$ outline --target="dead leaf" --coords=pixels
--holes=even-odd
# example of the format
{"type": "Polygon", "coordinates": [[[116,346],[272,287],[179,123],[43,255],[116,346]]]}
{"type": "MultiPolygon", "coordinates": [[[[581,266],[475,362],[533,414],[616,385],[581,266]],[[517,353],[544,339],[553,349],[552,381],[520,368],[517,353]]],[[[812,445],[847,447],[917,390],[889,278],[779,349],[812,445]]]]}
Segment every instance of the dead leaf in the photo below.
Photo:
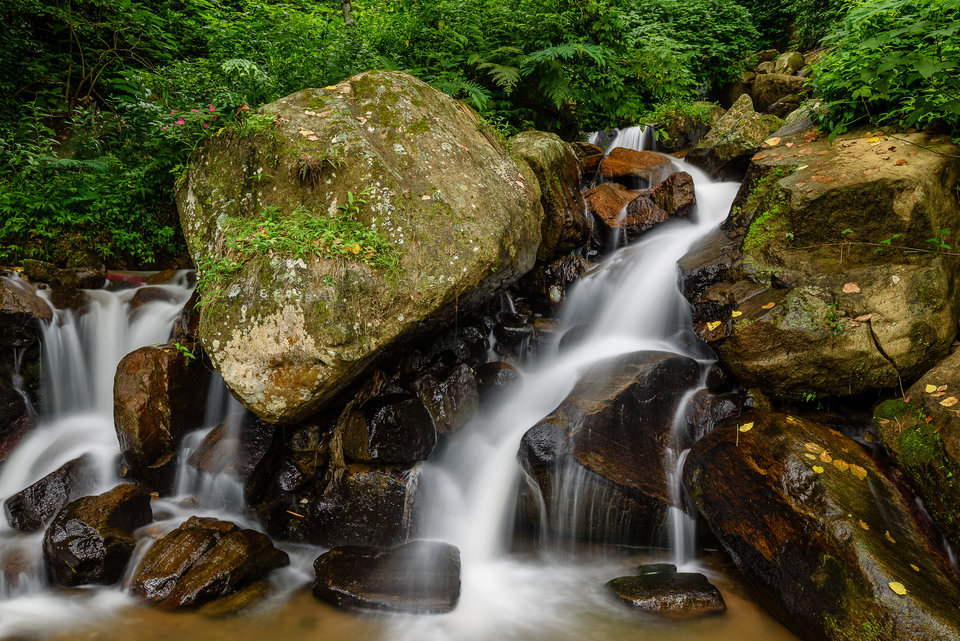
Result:
{"type": "Polygon", "coordinates": [[[838,470],[843,471],[847,471],[849,467],[848,463],[841,459],[834,459],[833,464],[838,470]]]}
{"type": "Polygon", "coordinates": [[[947,390],[949,386],[946,384],[945,384],[937,387],[937,391],[940,392],[946,391],[947,390]]]}
{"type": "Polygon", "coordinates": [[[820,466],[816,465],[815,464],[812,468],[812,469],[815,473],[820,474],[824,473],[824,468],[820,466]]]}
{"type": "Polygon", "coordinates": [[[314,135],[313,135],[306,136],[306,138],[311,141],[317,141],[320,139],[316,136],[314,135]]]}
{"type": "Polygon", "coordinates": [[[907,594],[907,591],[905,587],[902,583],[894,581],[888,584],[891,590],[895,593],[902,596],[907,594]]]}
{"type": "Polygon", "coordinates": [[[800,171],[808,168],[810,166],[805,164],[797,167],[797,171],[800,171]]]}
{"type": "Polygon", "coordinates": [[[925,387],[924,391],[929,394],[931,394],[937,391],[937,386],[932,384],[927,384],[925,387]]]}
{"type": "Polygon", "coordinates": [[[895,539],[888,530],[885,532],[885,536],[891,543],[896,544],[896,540],[895,539]]]}
{"type": "Polygon", "coordinates": [[[765,144],[771,147],[773,147],[779,144],[781,140],[781,138],[777,137],[772,137],[764,141],[765,144]]]}
{"type": "Polygon", "coordinates": [[[816,454],[819,454],[825,451],[821,446],[815,443],[810,442],[805,444],[804,446],[807,450],[816,454]]]}
{"type": "Polygon", "coordinates": [[[793,423],[797,423],[800,421],[794,417],[790,415],[787,415],[786,419],[788,423],[789,422],[793,423]]]}
{"type": "Polygon", "coordinates": [[[829,463],[833,460],[831,456],[828,452],[825,451],[820,454],[819,459],[825,463],[829,463]]]}
{"type": "Polygon", "coordinates": [[[866,169],[862,171],[863,175],[868,176],[873,175],[879,172],[879,168],[873,168],[869,169],[866,169]]]}
{"type": "Polygon", "coordinates": [[[753,422],[748,422],[738,427],[739,431],[744,433],[749,431],[753,428],[754,424],[753,422]]]}
{"type": "Polygon", "coordinates": [[[948,407],[952,407],[958,403],[957,397],[951,396],[939,402],[941,406],[948,407]]]}
{"type": "Polygon", "coordinates": [[[804,138],[805,142],[809,143],[814,141],[818,139],[820,135],[812,131],[805,134],[804,138]]]}
{"type": "Polygon", "coordinates": [[[769,302],[761,307],[761,309],[768,310],[774,308],[776,304],[775,302],[769,302]]]}
{"type": "Polygon", "coordinates": [[[804,453],[804,456],[811,460],[817,460],[817,457],[812,454],[808,453],[804,453]]]}
{"type": "Polygon", "coordinates": [[[755,154],[752,158],[753,161],[757,161],[761,160],[766,157],[766,155],[763,151],[759,153],[755,154]]]}
{"type": "Polygon", "coordinates": [[[785,144],[786,147],[791,148],[793,147],[795,143],[791,142],[785,144]]]}
{"type": "Polygon", "coordinates": [[[861,290],[858,284],[854,282],[849,282],[844,284],[842,289],[843,293],[860,293],[861,290]]]}
{"type": "Polygon", "coordinates": [[[877,143],[881,142],[880,141],[879,137],[872,137],[867,140],[867,142],[872,144],[877,143]]]}
{"type": "Polygon", "coordinates": [[[872,318],[872,312],[871,314],[867,314],[856,317],[854,320],[858,322],[866,322],[871,320],[872,318]]]}
{"type": "Polygon", "coordinates": [[[869,525],[865,522],[863,520],[859,520],[859,526],[863,529],[867,531],[871,530],[870,529],[869,525]]]}
{"type": "Polygon", "coordinates": [[[920,568],[916,565],[914,564],[910,564],[910,566],[914,571],[919,572],[920,572],[920,568]]]}
{"type": "Polygon", "coordinates": [[[858,479],[863,480],[867,477],[867,471],[859,465],[854,464],[850,464],[849,469],[858,479]]]}
{"type": "Polygon", "coordinates": [[[706,327],[708,331],[713,331],[717,329],[722,323],[722,321],[711,321],[713,322],[708,322],[706,323],[706,327]]]}
{"type": "Polygon", "coordinates": [[[735,310],[731,312],[731,316],[732,318],[736,318],[740,317],[743,313],[744,312],[737,310],[735,310]]]}

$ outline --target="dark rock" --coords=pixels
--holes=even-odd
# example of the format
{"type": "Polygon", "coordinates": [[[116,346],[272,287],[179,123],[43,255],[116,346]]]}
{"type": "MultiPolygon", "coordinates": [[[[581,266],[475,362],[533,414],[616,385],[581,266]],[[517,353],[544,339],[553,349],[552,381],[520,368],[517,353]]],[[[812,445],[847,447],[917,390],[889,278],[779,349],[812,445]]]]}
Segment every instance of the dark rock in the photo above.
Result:
{"type": "Polygon", "coordinates": [[[199,330],[199,305],[200,301],[199,290],[195,290],[188,301],[184,306],[177,318],[174,325],[174,341],[182,344],[199,346],[198,334],[199,330]]]}
{"type": "Polygon", "coordinates": [[[165,269],[167,270],[162,270],[146,278],[146,285],[166,285],[172,283],[179,273],[179,270],[175,269],[165,269]]]}
{"type": "Polygon", "coordinates": [[[396,394],[389,394],[375,397],[359,406],[349,409],[343,434],[343,450],[346,457],[355,462],[411,463],[428,458],[436,445],[437,433],[431,414],[419,398],[396,394]]]}
{"type": "Polygon", "coordinates": [[[585,142],[573,142],[571,145],[581,165],[583,175],[585,179],[589,179],[595,174],[601,163],[604,157],[604,151],[600,146],[585,142]]]}
{"type": "Polygon", "coordinates": [[[426,614],[438,614],[452,611],[458,602],[460,591],[460,557],[458,548],[446,543],[429,541],[416,541],[388,550],[351,546],[334,548],[317,558],[314,564],[317,577],[313,589],[314,596],[342,608],[380,610],[426,614]]]}
{"type": "Polygon", "coordinates": [[[36,417],[24,415],[15,419],[9,425],[6,430],[0,430],[0,465],[4,462],[23,437],[36,425],[36,417]]]}
{"type": "Polygon", "coordinates": [[[574,254],[558,259],[547,265],[538,265],[521,280],[522,292],[534,308],[541,313],[548,316],[553,316],[553,312],[564,300],[569,289],[587,270],[590,266],[590,262],[584,257],[574,254]]]}
{"type": "Polygon", "coordinates": [[[477,380],[473,370],[467,365],[462,363],[452,369],[446,377],[439,381],[429,375],[416,379],[411,386],[412,390],[428,410],[438,434],[452,434],[456,432],[472,418],[478,408],[479,396],[477,380]]]}
{"type": "Polygon", "coordinates": [[[688,441],[691,445],[715,429],[717,425],[728,419],[738,416],[743,413],[746,400],[745,395],[737,393],[725,393],[719,394],[706,390],[700,390],[692,396],[688,402],[686,413],[686,422],[688,430],[688,441]]]}
{"type": "Polygon", "coordinates": [[[531,428],[523,435],[517,457],[525,471],[535,477],[552,472],[562,457],[569,453],[568,435],[566,429],[553,423],[541,423],[531,428]]]}
{"type": "Polygon", "coordinates": [[[575,325],[566,331],[561,338],[559,344],[560,349],[566,349],[576,345],[583,341],[590,333],[591,329],[590,325],[584,323],[584,324],[575,325]]]}
{"type": "Polygon", "coordinates": [[[31,280],[34,281],[49,283],[60,269],[57,266],[51,263],[43,261],[31,259],[24,259],[22,262],[23,274],[31,280]]]}
{"type": "Polygon", "coordinates": [[[8,498],[4,503],[4,508],[8,522],[15,529],[27,532],[38,531],[45,527],[56,514],[71,501],[85,495],[95,488],[97,480],[96,471],[92,468],[93,462],[89,457],[80,457],[70,461],[26,488],[8,498]]]}
{"type": "Polygon", "coordinates": [[[726,605],[719,590],[710,583],[704,575],[695,573],[674,573],[653,573],[640,576],[628,576],[614,579],[607,583],[608,588],[621,600],[638,609],[661,616],[673,619],[688,619],[725,612],[726,605]]]}
{"type": "Polygon", "coordinates": [[[725,392],[730,390],[732,383],[730,376],[727,373],[720,365],[714,364],[709,369],[706,376],[705,383],[708,390],[715,392],[725,392]]]}
{"type": "Polygon", "coordinates": [[[176,301],[176,294],[172,293],[169,289],[159,286],[148,286],[139,288],[131,299],[129,303],[131,309],[136,309],[145,304],[158,301],[171,303],[176,301]]]}
{"type": "Polygon", "coordinates": [[[678,262],[683,294],[693,304],[708,287],[720,281],[728,272],[734,261],[739,255],[739,242],[733,239],[725,229],[715,229],[693,246],[678,262]]]}
{"type": "Polygon", "coordinates": [[[766,112],[770,106],[787,96],[803,94],[806,80],[801,77],[776,73],[759,75],[754,82],[751,95],[756,112],[766,112]]]}
{"type": "Polygon", "coordinates": [[[370,467],[362,465],[347,465],[339,479],[335,477],[321,490],[300,500],[296,508],[301,517],[287,514],[287,520],[298,521],[295,526],[287,526],[288,531],[293,531],[296,539],[324,546],[355,545],[392,546],[411,539],[420,507],[419,488],[420,466],[406,467],[370,467]]]}
{"type": "Polygon", "coordinates": [[[495,361],[481,365],[477,370],[478,388],[480,403],[491,403],[508,391],[519,379],[519,375],[514,367],[508,363],[500,361],[495,361]]]}
{"type": "Polygon", "coordinates": [[[674,574],[678,571],[676,565],[669,563],[654,563],[650,564],[643,564],[638,567],[638,574],[642,576],[652,574],[674,574]]]}
{"type": "Polygon", "coordinates": [[[152,516],[149,493],[133,485],[123,484],[101,495],[80,498],[70,503],[58,513],[43,536],[43,557],[51,580],[54,584],[70,587],[88,584],[113,584],[120,579],[135,547],[133,531],[151,522],[152,516]]]}
{"type": "Polygon", "coordinates": [[[288,458],[301,472],[308,479],[314,477],[325,468],[330,457],[330,441],[333,425],[309,424],[300,426],[293,430],[288,443],[288,458]]]}
{"type": "Polygon", "coordinates": [[[667,156],[649,151],[637,151],[619,147],[612,150],[603,160],[600,164],[600,173],[606,179],[622,183],[630,187],[645,186],[657,183],[670,172],[671,162],[667,156]]]}
{"type": "Polygon", "coordinates": [[[244,498],[247,503],[254,503],[261,498],[272,475],[276,470],[282,445],[280,430],[275,426],[264,422],[246,413],[242,416],[232,417],[212,429],[189,459],[189,464],[201,472],[212,475],[224,474],[234,477],[243,484],[244,498]]]}
{"type": "Polygon", "coordinates": [[[914,518],[911,506],[855,441],[816,423],[780,414],[754,412],[724,424],[696,444],[685,461],[684,480],[690,498],[765,607],[802,639],[849,640],[851,631],[869,630],[871,638],[907,641],[960,639],[960,594],[954,584],[953,570],[931,547],[914,518]]]}
{"type": "Polygon", "coordinates": [[[796,94],[789,94],[782,97],[768,107],[766,113],[774,115],[778,117],[786,119],[799,108],[803,100],[803,96],[796,94]]]}
{"type": "Polygon", "coordinates": [[[641,195],[646,196],[660,209],[666,212],[669,217],[687,217],[695,211],[696,205],[696,199],[692,177],[689,173],[681,171],[672,173],[665,179],[647,190],[643,191],[641,195]]]}
{"type": "Polygon", "coordinates": [[[195,608],[230,595],[262,578],[270,571],[290,564],[286,553],[275,548],[267,536],[251,529],[242,529],[232,523],[209,518],[191,517],[189,520],[154,543],[146,553],[134,574],[131,588],[132,592],[153,604],[168,609],[195,608]]]}
{"type": "Polygon", "coordinates": [[[52,321],[53,313],[46,301],[36,295],[35,290],[23,280],[0,277],[0,345],[7,347],[25,347],[37,344],[42,326],[52,321]]]}
{"type": "Polygon", "coordinates": [[[202,426],[205,410],[210,374],[201,364],[184,356],[172,344],[160,346],[149,346],[138,349],[126,355],[119,364],[114,382],[114,420],[122,453],[135,479],[160,492],[169,491],[172,487],[176,455],[183,435],[202,426]]]}
{"type": "Polygon", "coordinates": [[[210,602],[202,606],[198,611],[200,615],[213,619],[220,619],[233,616],[263,601],[269,596],[271,589],[270,584],[263,580],[258,580],[226,596],[210,602]]]}

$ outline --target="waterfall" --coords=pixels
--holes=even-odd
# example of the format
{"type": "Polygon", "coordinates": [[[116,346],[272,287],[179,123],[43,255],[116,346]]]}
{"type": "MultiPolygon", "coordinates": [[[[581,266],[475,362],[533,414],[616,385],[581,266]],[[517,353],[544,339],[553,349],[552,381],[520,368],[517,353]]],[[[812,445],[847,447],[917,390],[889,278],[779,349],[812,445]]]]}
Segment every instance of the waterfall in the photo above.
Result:
{"type": "MultiPolygon", "coordinates": [[[[584,597],[582,586],[567,570],[570,559],[530,563],[509,554],[515,501],[522,476],[516,457],[522,435],[563,401],[588,367],[604,359],[641,350],[663,350],[699,359],[705,371],[712,360],[709,351],[693,335],[689,307],[677,286],[676,262],[699,240],[725,220],[738,187],[736,183],[712,183],[704,173],[672,158],[675,168],[693,175],[698,201],[697,214],[689,220],[673,220],[644,235],[639,241],[616,252],[578,282],[561,312],[559,334],[586,325],[585,337],[573,347],[550,352],[521,369],[522,380],[503,402],[475,419],[453,438],[440,459],[427,465],[424,481],[434,497],[425,525],[425,536],[451,542],[460,547],[462,560],[462,593],[457,610],[437,620],[419,621],[408,630],[410,639],[524,638],[523,631],[533,627],[562,625],[564,609],[576,607],[584,597]],[[538,613],[544,600],[551,602],[549,619],[538,613]]],[[[556,474],[558,488],[554,488],[554,520],[565,521],[573,533],[592,524],[615,529],[623,525],[602,491],[582,485],[581,471],[556,474]]],[[[674,557],[683,563],[689,559],[692,522],[680,509],[680,496],[674,497],[674,557]]],[[[684,452],[671,449],[665,462],[676,495],[680,493],[679,476],[684,452]]],[[[618,134],[615,144],[625,147],[624,136],[632,136],[634,149],[642,145],[644,137],[635,130],[618,134]]],[[[681,403],[673,426],[680,425],[687,395],[681,403]]],[[[593,606],[604,608],[601,595],[593,606]]]]}

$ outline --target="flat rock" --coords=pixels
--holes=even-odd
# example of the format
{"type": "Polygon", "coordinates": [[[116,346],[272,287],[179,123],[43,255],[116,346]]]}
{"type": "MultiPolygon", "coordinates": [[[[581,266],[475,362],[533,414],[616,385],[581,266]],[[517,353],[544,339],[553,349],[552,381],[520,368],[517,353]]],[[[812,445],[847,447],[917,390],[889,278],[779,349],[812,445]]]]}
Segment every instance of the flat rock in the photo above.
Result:
{"type": "Polygon", "coordinates": [[[649,151],[639,151],[618,147],[609,152],[600,164],[599,173],[606,179],[623,183],[630,187],[651,185],[658,182],[668,174],[671,166],[670,160],[664,155],[649,151]]]}
{"type": "Polygon", "coordinates": [[[639,576],[627,576],[614,579],[607,583],[607,587],[622,601],[637,609],[670,619],[689,619],[726,612],[726,606],[720,591],[708,581],[704,575],[696,573],[676,573],[675,571],[650,573],[639,576]]]}

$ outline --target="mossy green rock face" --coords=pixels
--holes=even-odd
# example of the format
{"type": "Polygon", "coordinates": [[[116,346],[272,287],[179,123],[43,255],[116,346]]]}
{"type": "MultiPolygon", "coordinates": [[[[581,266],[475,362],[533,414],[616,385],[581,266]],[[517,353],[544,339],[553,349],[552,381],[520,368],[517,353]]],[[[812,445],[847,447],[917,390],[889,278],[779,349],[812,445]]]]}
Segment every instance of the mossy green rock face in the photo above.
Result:
{"type": "Polygon", "coordinates": [[[199,147],[176,198],[189,251],[200,266],[212,259],[230,258],[225,229],[226,218],[261,219],[265,207],[277,207],[281,219],[299,206],[319,217],[338,215],[351,194],[369,190],[355,218],[390,242],[400,264],[390,273],[346,257],[324,258],[308,251],[299,256],[264,253],[251,258],[217,290],[206,292],[200,320],[200,339],[213,364],[235,396],[262,419],[276,423],[300,420],[325,404],[367,368],[384,349],[416,332],[427,333],[458,310],[463,311],[529,270],[535,262],[543,216],[538,181],[524,162],[518,167],[505,148],[470,109],[407,74],[377,71],[357,75],[333,87],[300,91],[263,108],[276,119],[262,128],[229,127],[199,147]]]}
{"type": "Polygon", "coordinates": [[[740,96],[727,112],[719,118],[710,131],[687,156],[687,160],[697,166],[702,168],[714,177],[724,179],[739,178],[747,168],[750,158],[766,139],[782,125],[782,119],[772,115],[761,115],[754,110],[753,102],[749,95],[745,94],[740,96]]]}
{"type": "Polygon", "coordinates": [[[960,350],[949,356],[921,377],[907,392],[908,401],[896,399],[881,403],[873,413],[877,432],[886,450],[916,492],[923,498],[926,508],[955,549],[960,549],[960,418],[957,401],[960,396],[960,350]]]}
{"type": "Polygon", "coordinates": [[[950,564],[931,549],[906,500],[856,442],[824,426],[781,414],[756,412],[725,423],[695,444],[685,462],[684,483],[698,510],[764,604],[785,625],[803,639],[839,641],[946,641],[960,638],[960,594],[952,581],[950,564]]]}
{"type": "Polygon", "coordinates": [[[731,213],[729,233],[741,250],[722,280],[706,289],[693,303],[706,312],[700,334],[713,343],[725,365],[741,379],[778,397],[799,398],[809,394],[839,396],[898,386],[901,380],[914,380],[946,354],[956,334],[958,311],[956,257],[937,252],[929,239],[940,237],[954,247],[960,230],[960,210],[953,190],[960,172],[960,162],[944,153],[957,154],[956,147],[926,134],[903,134],[908,142],[856,133],[830,143],[808,129],[786,137],[755,156],[731,213]]]}

